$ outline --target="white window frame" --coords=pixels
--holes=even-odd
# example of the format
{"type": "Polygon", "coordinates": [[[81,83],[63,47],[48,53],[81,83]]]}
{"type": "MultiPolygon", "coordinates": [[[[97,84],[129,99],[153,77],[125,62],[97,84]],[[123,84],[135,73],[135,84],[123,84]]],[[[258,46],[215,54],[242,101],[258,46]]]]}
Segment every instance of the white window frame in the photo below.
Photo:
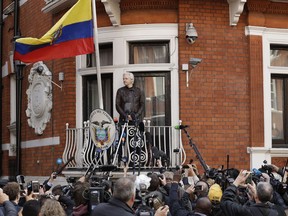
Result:
{"type": "Polygon", "coordinates": [[[265,159],[267,163],[271,163],[271,157],[287,157],[288,152],[288,148],[272,148],[272,118],[271,114],[272,110],[271,105],[271,74],[288,74],[288,67],[280,67],[270,66],[270,44],[288,44],[288,29],[268,28],[264,27],[252,26],[248,26],[245,30],[247,35],[262,36],[263,60],[263,84],[264,106],[264,147],[248,147],[247,151],[250,153],[250,164],[251,168],[257,168],[262,166],[265,159]]]}
{"type": "MultiPolygon", "coordinates": [[[[179,83],[178,54],[178,24],[141,24],[137,25],[131,25],[115,27],[106,27],[98,29],[98,39],[99,43],[104,43],[113,42],[113,66],[105,66],[101,67],[101,73],[113,73],[113,117],[118,117],[119,115],[116,110],[115,105],[115,100],[117,89],[123,86],[122,74],[127,71],[131,72],[135,72],[139,71],[143,72],[148,71],[171,71],[171,124],[175,125],[179,124],[179,83]],[[152,64],[129,64],[129,42],[138,41],[157,41],[157,40],[161,41],[165,40],[170,42],[170,63],[152,64]]],[[[83,102],[82,95],[82,76],[85,75],[96,74],[96,70],[95,67],[90,68],[86,68],[86,55],[76,57],[76,127],[82,127],[84,119],[82,113],[83,113],[82,106],[83,102]]]]}

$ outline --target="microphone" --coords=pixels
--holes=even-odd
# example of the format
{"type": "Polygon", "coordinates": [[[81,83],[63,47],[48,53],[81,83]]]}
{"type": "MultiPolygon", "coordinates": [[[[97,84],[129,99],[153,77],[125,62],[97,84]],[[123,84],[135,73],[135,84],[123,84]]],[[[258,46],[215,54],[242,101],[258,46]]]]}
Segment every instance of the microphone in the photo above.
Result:
{"type": "Polygon", "coordinates": [[[262,174],[262,172],[255,168],[253,168],[252,171],[256,176],[261,176],[262,174]]]}
{"type": "Polygon", "coordinates": [[[190,126],[187,125],[177,125],[173,127],[176,129],[181,129],[179,130],[184,129],[190,126]]]}

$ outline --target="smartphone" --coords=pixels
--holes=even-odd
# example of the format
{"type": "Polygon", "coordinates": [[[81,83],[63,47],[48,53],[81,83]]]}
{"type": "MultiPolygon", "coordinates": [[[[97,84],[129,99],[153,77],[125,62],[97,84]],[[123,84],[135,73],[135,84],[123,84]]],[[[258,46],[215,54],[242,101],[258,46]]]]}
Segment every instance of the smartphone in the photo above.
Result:
{"type": "Polygon", "coordinates": [[[203,185],[196,185],[194,188],[196,189],[194,191],[196,192],[204,190],[203,189],[203,185]]]}
{"type": "Polygon", "coordinates": [[[40,187],[40,183],[37,181],[32,181],[32,185],[31,183],[32,187],[32,193],[37,194],[39,194],[40,187]]]}
{"type": "Polygon", "coordinates": [[[249,175],[246,180],[245,183],[248,184],[252,184],[252,172],[249,172],[248,175],[249,175]]]}
{"type": "Polygon", "coordinates": [[[17,175],[16,178],[17,181],[20,186],[20,189],[23,190],[24,190],[24,185],[25,181],[24,180],[24,176],[22,175],[17,175]]]}

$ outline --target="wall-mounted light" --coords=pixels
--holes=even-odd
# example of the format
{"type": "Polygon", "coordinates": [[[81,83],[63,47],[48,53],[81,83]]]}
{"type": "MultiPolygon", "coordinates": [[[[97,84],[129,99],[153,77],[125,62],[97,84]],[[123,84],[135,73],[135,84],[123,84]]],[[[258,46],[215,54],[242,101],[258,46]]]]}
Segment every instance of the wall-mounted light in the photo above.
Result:
{"type": "Polygon", "coordinates": [[[193,69],[203,60],[199,58],[190,58],[189,63],[189,64],[183,64],[182,65],[182,71],[186,72],[186,86],[189,87],[189,78],[191,74],[192,70],[193,69]],[[192,68],[189,75],[189,65],[190,64],[191,66],[192,68]]]}
{"type": "Polygon", "coordinates": [[[188,44],[193,44],[196,40],[198,38],[198,34],[193,24],[194,23],[186,23],[186,40],[188,44]]]}

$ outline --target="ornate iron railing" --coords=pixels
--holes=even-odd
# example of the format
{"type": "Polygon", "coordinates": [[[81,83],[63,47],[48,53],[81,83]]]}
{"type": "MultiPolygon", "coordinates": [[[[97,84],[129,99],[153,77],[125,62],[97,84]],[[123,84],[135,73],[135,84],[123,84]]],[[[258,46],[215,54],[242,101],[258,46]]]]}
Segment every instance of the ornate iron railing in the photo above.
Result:
{"type": "Polygon", "coordinates": [[[134,126],[125,125],[116,130],[115,139],[111,146],[106,150],[101,150],[97,149],[90,136],[89,121],[85,122],[83,128],[69,128],[68,122],[66,125],[66,143],[63,155],[63,163],[67,162],[71,157],[75,158],[68,164],[67,168],[88,168],[92,163],[97,166],[106,165],[114,165],[118,167],[122,167],[126,164],[128,164],[129,168],[139,168],[139,161],[141,169],[147,169],[156,167],[156,159],[161,159],[162,163],[166,163],[166,166],[174,167],[183,164],[186,159],[186,155],[182,144],[181,131],[171,126],[150,126],[150,121],[144,121],[144,131],[141,131],[134,126]]]}

